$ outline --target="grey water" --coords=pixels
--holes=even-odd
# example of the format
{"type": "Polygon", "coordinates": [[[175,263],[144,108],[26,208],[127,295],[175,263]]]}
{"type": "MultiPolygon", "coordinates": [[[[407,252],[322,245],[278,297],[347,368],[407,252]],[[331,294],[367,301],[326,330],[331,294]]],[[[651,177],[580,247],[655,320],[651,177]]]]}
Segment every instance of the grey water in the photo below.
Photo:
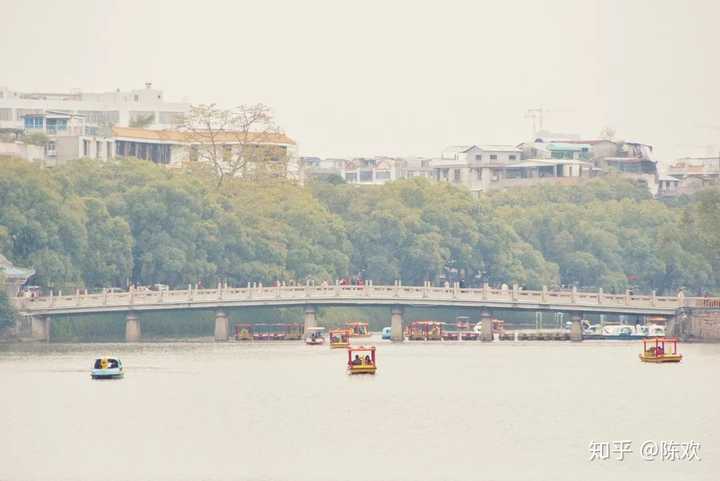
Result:
{"type": "Polygon", "coordinates": [[[639,363],[637,342],[452,342],[392,344],[374,337],[371,342],[378,346],[378,373],[374,376],[347,376],[345,351],[294,343],[185,342],[122,344],[0,344],[0,481],[149,480],[351,481],[548,480],[716,480],[720,471],[720,385],[720,344],[682,344],[685,359],[678,365],[656,365],[639,363]],[[644,461],[639,449],[645,441],[698,442],[700,461],[644,461]],[[93,358],[110,353],[123,359],[127,377],[114,381],[92,381],[88,373],[93,358]],[[630,440],[633,451],[623,459],[591,460],[590,443],[630,440]]]}

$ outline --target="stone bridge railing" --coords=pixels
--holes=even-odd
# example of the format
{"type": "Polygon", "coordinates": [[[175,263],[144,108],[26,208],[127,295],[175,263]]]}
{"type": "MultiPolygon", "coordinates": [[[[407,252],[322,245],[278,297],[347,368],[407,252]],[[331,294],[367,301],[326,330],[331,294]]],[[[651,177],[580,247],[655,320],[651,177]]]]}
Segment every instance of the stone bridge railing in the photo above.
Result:
{"type": "Polygon", "coordinates": [[[127,292],[77,293],[70,295],[53,295],[31,298],[17,298],[17,307],[22,313],[85,312],[101,312],[123,308],[128,310],[150,308],[211,307],[229,305],[325,303],[356,304],[390,303],[395,301],[400,304],[431,304],[435,302],[449,305],[464,302],[506,304],[521,307],[525,305],[550,305],[556,308],[564,306],[583,306],[615,309],[627,307],[631,310],[644,309],[675,309],[688,304],[709,300],[700,298],[684,298],[681,294],[677,296],[634,295],[629,292],[622,294],[608,294],[601,291],[591,293],[574,290],[552,291],[545,289],[538,291],[522,290],[518,288],[496,289],[486,285],[482,288],[434,287],[430,285],[418,286],[405,286],[398,284],[391,286],[376,286],[371,284],[362,286],[330,285],[283,286],[275,287],[252,286],[241,288],[222,286],[212,289],[200,289],[190,286],[186,289],[166,291],[131,290],[127,292]]]}

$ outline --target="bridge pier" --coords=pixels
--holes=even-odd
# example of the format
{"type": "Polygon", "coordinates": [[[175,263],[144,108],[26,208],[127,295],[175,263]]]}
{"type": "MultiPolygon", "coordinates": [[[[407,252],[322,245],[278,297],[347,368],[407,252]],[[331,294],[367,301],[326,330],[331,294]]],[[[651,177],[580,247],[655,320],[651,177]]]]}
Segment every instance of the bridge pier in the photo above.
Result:
{"type": "Polygon", "coordinates": [[[493,327],[492,316],[488,310],[482,310],[481,313],[481,340],[486,342],[493,341],[493,327]]]}
{"type": "Polygon", "coordinates": [[[404,342],[404,333],[403,320],[404,310],[402,306],[397,305],[392,307],[391,312],[391,340],[394,342],[404,342]]]}
{"type": "Polygon", "coordinates": [[[140,320],[134,312],[129,312],[126,317],[126,331],[125,329],[126,337],[126,342],[139,342],[141,339],[141,327],[140,320]]]}
{"type": "Polygon", "coordinates": [[[583,331],[581,319],[581,316],[577,314],[573,314],[571,319],[570,336],[570,340],[575,342],[579,342],[583,340],[583,331]]]}
{"type": "Polygon", "coordinates": [[[309,328],[317,326],[317,308],[313,305],[305,305],[304,314],[304,332],[307,332],[309,328]]]}
{"type": "Polygon", "coordinates": [[[51,327],[51,316],[31,316],[30,321],[30,331],[31,339],[36,340],[48,342],[50,341],[51,327]]]}
{"type": "Polygon", "coordinates": [[[223,310],[218,310],[216,313],[215,323],[214,336],[215,341],[227,341],[229,337],[229,319],[227,314],[223,310]]]}

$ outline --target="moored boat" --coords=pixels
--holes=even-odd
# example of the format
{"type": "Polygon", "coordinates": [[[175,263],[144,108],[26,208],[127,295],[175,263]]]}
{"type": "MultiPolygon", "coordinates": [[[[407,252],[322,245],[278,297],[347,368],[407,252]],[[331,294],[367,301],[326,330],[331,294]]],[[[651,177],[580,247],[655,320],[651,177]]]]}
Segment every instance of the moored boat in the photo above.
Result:
{"type": "Polygon", "coordinates": [[[113,357],[103,357],[95,359],[91,371],[91,379],[118,379],[124,377],[124,370],[122,362],[118,359],[113,357]]]}
{"type": "Polygon", "coordinates": [[[368,337],[371,335],[369,331],[368,323],[366,322],[349,321],[345,323],[346,327],[352,330],[351,337],[368,337]]]}

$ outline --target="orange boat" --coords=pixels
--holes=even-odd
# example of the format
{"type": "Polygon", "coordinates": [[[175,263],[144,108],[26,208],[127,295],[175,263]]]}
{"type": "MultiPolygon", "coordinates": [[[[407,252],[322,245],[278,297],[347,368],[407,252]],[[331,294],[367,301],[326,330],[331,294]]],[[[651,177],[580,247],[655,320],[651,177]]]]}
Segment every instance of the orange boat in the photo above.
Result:
{"type": "Polygon", "coordinates": [[[377,368],[376,363],[376,350],[375,346],[361,346],[357,347],[348,347],[348,358],[347,369],[349,374],[375,374],[377,368]],[[361,353],[368,353],[364,356],[361,356],[361,353]],[[352,357],[354,353],[356,357],[352,357]]]}
{"type": "Polygon", "coordinates": [[[329,335],[331,348],[347,348],[350,344],[350,337],[352,330],[345,328],[339,328],[330,330],[329,335]]]}
{"type": "Polygon", "coordinates": [[[444,334],[443,327],[445,323],[437,321],[421,320],[414,321],[406,328],[406,337],[410,340],[441,340],[444,334]]]}
{"type": "Polygon", "coordinates": [[[367,322],[348,321],[344,324],[352,331],[351,337],[370,337],[370,334],[367,322]]]}
{"type": "Polygon", "coordinates": [[[682,361],[682,354],[678,353],[677,348],[678,338],[672,338],[654,337],[656,338],[643,339],[643,352],[639,355],[641,362],[660,363],[672,362],[675,363],[682,361]]]}

